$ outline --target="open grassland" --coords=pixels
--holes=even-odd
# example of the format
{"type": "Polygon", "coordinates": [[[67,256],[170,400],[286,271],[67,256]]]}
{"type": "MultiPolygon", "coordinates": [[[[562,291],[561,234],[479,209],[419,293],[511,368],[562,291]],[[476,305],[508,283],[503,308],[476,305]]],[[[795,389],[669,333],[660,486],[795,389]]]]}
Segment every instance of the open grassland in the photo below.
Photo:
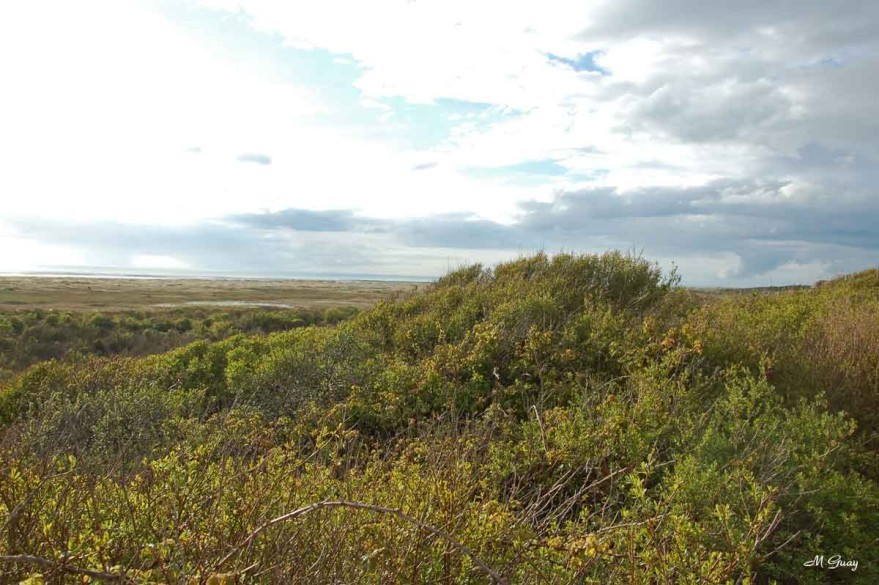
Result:
{"type": "MultiPolygon", "coordinates": [[[[416,292],[349,314],[313,314],[314,320],[259,311],[224,320],[239,333],[217,339],[209,335],[217,317],[205,314],[200,340],[164,352],[141,356],[84,351],[72,359],[40,361],[11,373],[0,389],[0,583],[82,583],[92,579],[120,583],[279,583],[602,584],[625,583],[879,583],[879,269],[805,289],[704,294],[678,287],[677,280],[642,259],[611,253],[599,256],[539,255],[487,268],[477,265],[458,270],[416,292]],[[850,563],[835,569],[803,566],[817,554],[850,563]]],[[[147,315],[130,322],[121,314],[112,330],[136,330],[147,315]]],[[[90,316],[85,331],[109,326],[106,313],[90,316]]],[[[46,324],[11,322],[19,334],[46,324]]],[[[174,317],[174,327],[186,329],[185,317],[174,317]]]]}
{"type": "Polygon", "coordinates": [[[234,306],[261,305],[279,307],[304,308],[348,307],[364,308],[390,296],[412,292],[419,287],[416,283],[368,281],[270,280],[242,279],[170,279],[128,278],[32,277],[0,277],[0,311],[14,309],[44,309],[110,311],[137,309],[150,309],[198,305],[234,306]]]}

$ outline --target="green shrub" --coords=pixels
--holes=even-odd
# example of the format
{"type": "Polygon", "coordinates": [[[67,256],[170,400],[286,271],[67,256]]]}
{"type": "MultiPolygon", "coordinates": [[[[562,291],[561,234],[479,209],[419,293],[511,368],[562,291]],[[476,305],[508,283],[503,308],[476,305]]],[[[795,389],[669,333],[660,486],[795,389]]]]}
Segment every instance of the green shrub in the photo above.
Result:
{"type": "MultiPolygon", "coordinates": [[[[63,583],[72,567],[114,573],[134,582],[375,583],[489,583],[491,571],[509,583],[729,583],[879,581],[879,491],[875,437],[879,296],[871,272],[808,290],[763,294],[701,295],[676,287],[677,280],[641,258],[612,254],[529,256],[489,269],[479,265],[456,270],[414,296],[387,301],[357,315],[329,312],[199,316],[132,314],[113,318],[112,336],[76,315],[25,315],[0,322],[3,338],[48,340],[56,335],[67,357],[34,365],[0,385],[0,519],[0,556],[24,554],[45,558],[44,579],[63,583]],[[98,341],[106,354],[136,351],[132,335],[151,347],[187,339],[185,346],[145,357],[89,356],[98,341]],[[858,572],[809,570],[802,564],[819,553],[859,560],[858,572]],[[368,506],[324,505],[267,525],[269,520],[316,502],[342,500],[368,506]]],[[[0,581],[18,582],[34,574],[37,568],[20,562],[0,562],[0,581]]]]}

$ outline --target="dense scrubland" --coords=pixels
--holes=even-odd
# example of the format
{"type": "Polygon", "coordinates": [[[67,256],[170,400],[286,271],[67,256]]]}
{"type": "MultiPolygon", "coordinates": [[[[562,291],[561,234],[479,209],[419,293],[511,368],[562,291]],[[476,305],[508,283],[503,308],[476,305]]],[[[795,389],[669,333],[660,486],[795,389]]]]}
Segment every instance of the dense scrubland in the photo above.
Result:
{"type": "Polygon", "coordinates": [[[113,312],[88,312],[40,309],[0,313],[0,380],[8,379],[16,372],[36,363],[47,360],[77,360],[89,355],[106,356],[114,355],[137,356],[163,352],[199,340],[218,341],[236,334],[266,334],[312,325],[335,324],[358,312],[354,307],[334,307],[325,309],[294,309],[278,310],[256,309],[221,310],[202,308],[186,308],[113,312]]]}
{"type": "Polygon", "coordinates": [[[417,294],[380,303],[334,325],[319,324],[266,334],[238,334],[215,342],[210,337],[170,351],[142,357],[81,355],[76,359],[39,362],[12,376],[0,389],[0,574],[5,582],[256,583],[763,583],[879,582],[879,473],[876,426],[879,409],[879,271],[864,272],[810,289],[763,294],[695,295],[645,260],[612,253],[599,256],[534,255],[488,269],[475,265],[449,274],[417,294]],[[859,561],[857,570],[803,567],[805,561],[821,554],[859,561]]]}

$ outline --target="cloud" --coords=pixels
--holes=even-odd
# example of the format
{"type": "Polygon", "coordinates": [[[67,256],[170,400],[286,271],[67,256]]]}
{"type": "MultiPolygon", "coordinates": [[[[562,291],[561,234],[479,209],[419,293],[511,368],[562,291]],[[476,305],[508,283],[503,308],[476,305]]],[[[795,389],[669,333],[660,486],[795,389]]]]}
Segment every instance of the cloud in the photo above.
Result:
{"type": "Polygon", "coordinates": [[[272,165],[272,158],[268,155],[256,153],[246,153],[238,156],[237,159],[239,162],[252,163],[263,165],[272,165]]]}
{"type": "Polygon", "coordinates": [[[730,255],[738,258],[739,265],[725,274],[714,275],[739,283],[753,281],[788,263],[822,263],[827,271],[855,270],[874,263],[879,253],[879,229],[873,220],[879,213],[879,199],[851,196],[845,205],[834,205],[832,199],[817,201],[808,193],[797,193],[795,184],[781,182],[743,182],[717,181],[704,186],[691,188],[659,188],[622,192],[605,188],[565,193],[550,202],[526,204],[520,228],[575,248],[587,246],[599,239],[614,247],[642,249],[648,254],[670,258],[684,258],[693,254],[730,255]]]}
{"type": "Polygon", "coordinates": [[[845,206],[834,205],[832,200],[816,201],[814,194],[798,191],[795,184],[780,181],[744,182],[720,180],[704,186],[685,188],[656,188],[622,191],[605,187],[560,193],[550,201],[522,203],[518,221],[507,225],[462,213],[400,219],[366,217],[349,210],[311,210],[295,209],[230,216],[222,221],[178,228],[106,224],[74,225],[19,222],[14,225],[22,235],[104,257],[104,262],[126,265],[131,257],[174,257],[186,265],[222,272],[301,273],[361,273],[436,276],[444,272],[443,256],[477,260],[501,259],[541,249],[549,251],[574,250],[597,252],[608,248],[642,251],[649,257],[680,265],[687,284],[780,284],[786,278],[822,278],[872,265],[879,254],[879,229],[873,219],[879,215],[879,200],[852,196],[845,206]]]}
{"type": "Polygon", "coordinates": [[[102,1],[65,9],[50,23],[40,3],[18,3],[0,23],[0,55],[21,55],[0,67],[7,93],[0,111],[0,155],[9,167],[0,177],[0,192],[8,193],[0,218],[33,241],[125,263],[136,256],[174,257],[196,270],[208,267],[312,270],[320,265],[390,271],[394,261],[411,273],[444,269],[448,257],[489,259],[540,248],[597,251],[610,247],[642,249],[664,261],[676,260],[700,282],[747,283],[822,276],[876,264],[879,186],[879,4],[866,0],[847,1],[845,9],[819,0],[724,3],[697,0],[515,3],[424,0],[362,3],[333,0],[313,5],[242,0],[204,0],[185,4],[161,3],[154,9],[102,1]]]}
{"type": "Polygon", "coordinates": [[[464,214],[445,214],[396,222],[393,227],[393,232],[400,240],[402,244],[416,248],[444,248],[476,251],[489,249],[502,250],[532,249],[535,243],[533,235],[523,231],[516,227],[474,217],[464,214]]]}
{"type": "MultiPolygon", "coordinates": [[[[329,278],[365,277],[428,278],[443,274],[449,267],[480,261],[500,261],[507,257],[507,251],[478,254],[454,248],[402,245],[398,234],[349,231],[296,230],[287,225],[267,220],[263,229],[240,223],[236,220],[181,226],[120,225],[108,222],[71,223],[50,221],[32,222],[15,222],[14,227],[19,249],[26,249],[30,243],[39,241],[44,246],[61,246],[73,254],[69,262],[39,264],[38,269],[62,270],[82,267],[77,262],[87,257],[87,267],[114,270],[168,270],[177,274],[282,277],[322,276],[329,278]]],[[[287,215],[297,215],[292,209],[287,215]]]]}
{"type": "Polygon", "coordinates": [[[354,231],[357,224],[354,214],[349,210],[336,210],[318,211],[299,209],[286,209],[281,211],[255,214],[242,214],[228,218],[234,223],[261,229],[285,229],[297,231],[333,232],[354,231]]]}
{"type": "Polygon", "coordinates": [[[287,209],[282,211],[232,216],[226,219],[234,225],[272,232],[324,232],[336,234],[340,238],[360,234],[382,234],[394,239],[400,246],[417,249],[426,248],[444,248],[466,250],[503,249],[507,250],[529,246],[533,243],[531,236],[514,227],[462,213],[438,214],[420,218],[391,219],[358,216],[352,210],[335,210],[315,211],[299,209],[287,209]]]}

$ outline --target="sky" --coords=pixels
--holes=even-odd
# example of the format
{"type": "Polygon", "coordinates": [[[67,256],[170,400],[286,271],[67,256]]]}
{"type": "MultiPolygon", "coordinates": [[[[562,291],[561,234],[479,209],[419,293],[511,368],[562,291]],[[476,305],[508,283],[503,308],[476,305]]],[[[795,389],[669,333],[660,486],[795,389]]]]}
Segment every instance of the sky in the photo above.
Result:
{"type": "Polygon", "coordinates": [[[488,265],[538,251],[594,253],[617,248],[678,269],[686,285],[755,286],[807,283],[879,265],[879,3],[874,0],[594,1],[395,0],[296,2],[265,0],[95,0],[69,1],[18,0],[0,9],[0,271],[122,271],[140,273],[417,278],[436,277],[457,266],[478,262],[488,265]]]}

